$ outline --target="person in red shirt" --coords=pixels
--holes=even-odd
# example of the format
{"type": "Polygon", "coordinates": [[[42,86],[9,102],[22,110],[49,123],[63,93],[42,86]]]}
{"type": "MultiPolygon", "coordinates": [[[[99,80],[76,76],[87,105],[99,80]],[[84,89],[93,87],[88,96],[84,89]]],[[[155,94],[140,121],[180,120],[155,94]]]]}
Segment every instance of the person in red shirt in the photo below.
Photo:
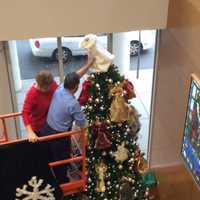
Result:
{"type": "Polygon", "coordinates": [[[22,111],[22,115],[24,123],[28,133],[28,140],[32,142],[34,142],[38,140],[38,136],[40,131],[43,127],[46,121],[46,119],[51,100],[55,90],[57,89],[58,85],[54,80],[52,75],[49,71],[45,70],[42,70],[37,74],[36,79],[36,83],[33,84],[27,93],[25,99],[22,111]]]}
{"type": "MultiPolygon", "coordinates": [[[[33,84],[27,93],[25,99],[22,111],[22,117],[26,128],[28,133],[28,140],[31,142],[35,142],[37,141],[39,136],[40,136],[40,132],[43,128],[46,121],[47,116],[50,104],[54,93],[58,86],[58,85],[54,80],[52,74],[47,70],[42,70],[37,74],[36,79],[36,83],[33,84]]],[[[78,77],[82,77],[92,65],[94,61],[94,58],[89,55],[88,54],[88,58],[87,63],[78,70],[75,72],[80,76],[78,77]]]]}

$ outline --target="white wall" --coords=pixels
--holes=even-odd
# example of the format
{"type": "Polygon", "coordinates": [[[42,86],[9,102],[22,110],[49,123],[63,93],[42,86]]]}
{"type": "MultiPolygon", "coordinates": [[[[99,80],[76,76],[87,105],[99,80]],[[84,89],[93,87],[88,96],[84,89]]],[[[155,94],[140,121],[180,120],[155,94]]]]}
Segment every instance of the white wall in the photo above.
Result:
{"type": "Polygon", "coordinates": [[[130,30],[164,28],[166,27],[168,7],[168,0],[100,0],[88,0],[84,1],[76,0],[61,0],[57,1],[45,0],[36,0],[32,1],[28,0],[7,0],[5,1],[1,1],[0,12],[0,21],[1,27],[0,36],[0,40],[21,39],[26,38],[69,35],[93,32],[121,32],[130,30]]]}
{"type": "MultiPolygon", "coordinates": [[[[154,115],[152,121],[152,133],[150,161],[150,167],[156,167],[179,164],[184,162],[181,158],[181,149],[186,111],[189,91],[191,73],[195,73],[200,78],[200,61],[199,57],[200,53],[200,28],[199,24],[200,20],[200,1],[194,0],[171,0],[169,7],[168,29],[161,32],[161,36],[157,70],[154,109],[154,115]]],[[[193,199],[192,197],[187,199],[193,199]]]]}
{"type": "MultiPolygon", "coordinates": [[[[11,98],[10,86],[9,81],[7,68],[7,64],[4,49],[1,41],[0,43],[0,115],[3,114],[11,113],[13,112],[13,108],[11,98]]],[[[15,138],[16,136],[15,125],[14,120],[7,120],[6,119],[9,133],[9,138],[15,138]]],[[[0,136],[2,136],[2,125],[0,121],[0,136]]]]}

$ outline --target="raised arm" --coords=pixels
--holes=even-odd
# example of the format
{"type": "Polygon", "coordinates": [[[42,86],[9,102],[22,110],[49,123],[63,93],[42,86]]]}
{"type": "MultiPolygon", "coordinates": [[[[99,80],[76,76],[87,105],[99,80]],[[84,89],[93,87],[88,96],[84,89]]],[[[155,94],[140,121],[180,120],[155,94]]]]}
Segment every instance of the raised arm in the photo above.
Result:
{"type": "Polygon", "coordinates": [[[88,58],[87,63],[78,70],[75,72],[79,75],[80,79],[87,71],[92,65],[93,64],[95,59],[89,55],[88,54],[88,58]]]}

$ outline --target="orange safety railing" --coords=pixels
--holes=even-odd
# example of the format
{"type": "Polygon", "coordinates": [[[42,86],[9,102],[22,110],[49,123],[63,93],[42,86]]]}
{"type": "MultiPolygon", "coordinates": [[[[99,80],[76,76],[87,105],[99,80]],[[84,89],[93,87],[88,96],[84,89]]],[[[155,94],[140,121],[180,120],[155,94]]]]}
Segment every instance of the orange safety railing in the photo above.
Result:
{"type": "Polygon", "coordinates": [[[8,140],[8,136],[6,124],[6,119],[11,118],[15,118],[22,115],[22,113],[20,112],[16,113],[14,113],[8,114],[0,115],[0,119],[2,123],[3,128],[3,132],[0,134],[1,138],[0,139],[0,143],[7,142],[8,140]]]}
{"type": "MultiPolygon", "coordinates": [[[[81,135],[82,147],[82,154],[79,156],[68,158],[70,159],[61,160],[49,163],[49,167],[53,167],[79,161],[82,161],[82,166],[81,179],[79,180],[61,184],[60,187],[62,189],[64,196],[80,192],[85,190],[86,182],[86,154],[85,147],[86,149],[85,133],[86,129],[82,129],[80,130],[54,134],[47,136],[39,137],[39,141],[37,142],[53,140],[55,139],[69,137],[77,134],[81,135]]],[[[13,118],[23,115],[20,113],[11,113],[13,114],[0,115],[0,120],[2,121],[3,127],[3,136],[0,140],[1,145],[2,144],[11,144],[16,142],[23,141],[23,139],[9,141],[8,138],[8,134],[5,120],[8,118],[13,118]]]]}

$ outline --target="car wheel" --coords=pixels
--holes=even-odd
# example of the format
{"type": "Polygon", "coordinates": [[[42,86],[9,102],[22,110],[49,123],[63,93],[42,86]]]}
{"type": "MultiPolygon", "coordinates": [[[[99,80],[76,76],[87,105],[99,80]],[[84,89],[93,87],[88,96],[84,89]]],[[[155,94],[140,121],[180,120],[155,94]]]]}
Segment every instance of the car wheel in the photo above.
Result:
{"type": "MultiPolygon", "coordinates": [[[[62,47],[62,53],[63,63],[65,63],[70,61],[72,57],[72,53],[71,50],[65,47],[62,47]]],[[[56,60],[58,63],[59,58],[58,57],[58,50],[57,48],[54,52],[52,58],[53,56],[53,60],[56,60]]]]}
{"type": "Polygon", "coordinates": [[[130,42],[130,55],[133,56],[138,55],[139,51],[141,53],[143,51],[143,47],[142,43],[136,40],[134,40],[130,42]]]}

